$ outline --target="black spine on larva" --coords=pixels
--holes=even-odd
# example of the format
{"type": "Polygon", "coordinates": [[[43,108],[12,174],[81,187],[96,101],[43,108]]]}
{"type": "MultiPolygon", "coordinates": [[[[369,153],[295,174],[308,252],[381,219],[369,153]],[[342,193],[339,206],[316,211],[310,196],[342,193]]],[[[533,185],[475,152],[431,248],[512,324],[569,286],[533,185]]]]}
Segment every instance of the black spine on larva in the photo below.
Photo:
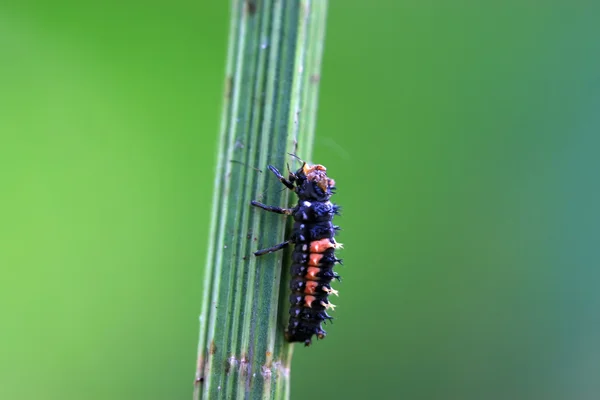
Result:
{"type": "Polygon", "coordinates": [[[292,256],[293,263],[291,268],[292,278],[290,285],[290,319],[286,334],[287,340],[291,342],[302,342],[309,346],[313,334],[322,339],[326,334],[320,323],[333,318],[327,314],[326,310],[333,307],[330,303],[328,297],[330,293],[335,292],[330,285],[332,279],[340,279],[333,269],[334,265],[342,260],[335,258],[335,250],[338,246],[334,239],[338,227],[332,224],[333,216],[339,213],[339,207],[329,202],[334,186],[333,180],[328,179],[322,166],[303,167],[294,174],[298,203],[292,213],[295,221],[291,240],[295,244],[292,256]]]}

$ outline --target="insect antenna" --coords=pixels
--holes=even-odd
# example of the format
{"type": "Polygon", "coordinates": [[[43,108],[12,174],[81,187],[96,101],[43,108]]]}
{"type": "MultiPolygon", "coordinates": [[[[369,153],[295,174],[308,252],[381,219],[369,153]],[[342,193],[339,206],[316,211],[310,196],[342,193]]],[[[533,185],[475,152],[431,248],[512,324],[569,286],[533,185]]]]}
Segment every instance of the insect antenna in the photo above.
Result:
{"type": "Polygon", "coordinates": [[[293,157],[299,161],[304,164],[306,164],[306,162],[296,155],[292,153],[286,153],[289,155],[293,157]]]}

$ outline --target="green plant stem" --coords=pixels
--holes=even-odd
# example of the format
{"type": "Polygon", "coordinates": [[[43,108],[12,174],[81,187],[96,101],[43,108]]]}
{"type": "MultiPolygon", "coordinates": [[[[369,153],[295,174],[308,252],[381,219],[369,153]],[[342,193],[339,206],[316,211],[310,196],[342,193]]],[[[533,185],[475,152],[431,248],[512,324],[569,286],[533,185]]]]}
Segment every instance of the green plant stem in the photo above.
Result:
{"type": "Polygon", "coordinates": [[[283,217],[249,207],[253,198],[268,204],[286,206],[293,200],[266,167],[270,163],[285,172],[287,153],[294,153],[309,162],[312,152],[327,4],[327,0],[232,0],[231,20],[224,102],[218,152],[218,163],[214,185],[213,208],[204,283],[197,367],[193,399],[284,399],[289,398],[292,346],[284,340],[284,331],[287,320],[287,280],[289,271],[289,254],[279,252],[256,258],[252,251],[282,242],[285,236],[287,220],[283,217]]]}

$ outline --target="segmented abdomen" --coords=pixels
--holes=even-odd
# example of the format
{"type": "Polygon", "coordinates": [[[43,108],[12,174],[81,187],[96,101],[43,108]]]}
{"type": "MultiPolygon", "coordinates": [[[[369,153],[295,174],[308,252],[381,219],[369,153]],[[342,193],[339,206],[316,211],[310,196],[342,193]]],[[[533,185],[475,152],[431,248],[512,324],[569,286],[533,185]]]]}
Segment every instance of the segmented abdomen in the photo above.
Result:
{"type": "Polygon", "coordinates": [[[338,294],[330,285],[331,280],[340,278],[333,270],[335,264],[341,261],[335,257],[335,250],[338,246],[334,238],[337,228],[331,222],[338,208],[330,202],[307,201],[301,199],[294,211],[294,217],[295,221],[293,235],[295,246],[292,256],[292,260],[290,288],[292,292],[290,296],[290,319],[286,333],[288,341],[297,341],[309,344],[312,336],[316,334],[319,339],[325,338],[326,332],[321,328],[321,323],[332,318],[325,310],[335,307],[328,300],[329,294],[338,294]]]}

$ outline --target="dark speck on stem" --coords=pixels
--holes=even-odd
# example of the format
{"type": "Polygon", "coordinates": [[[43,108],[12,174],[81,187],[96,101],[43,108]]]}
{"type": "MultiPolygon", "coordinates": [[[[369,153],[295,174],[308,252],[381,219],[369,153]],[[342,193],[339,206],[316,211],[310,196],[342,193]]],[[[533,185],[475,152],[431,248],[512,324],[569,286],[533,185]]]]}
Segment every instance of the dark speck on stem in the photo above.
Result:
{"type": "Polygon", "coordinates": [[[246,10],[249,15],[253,15],[256,13],[257,9],[257,0],[246,0],[246,10]]]}

